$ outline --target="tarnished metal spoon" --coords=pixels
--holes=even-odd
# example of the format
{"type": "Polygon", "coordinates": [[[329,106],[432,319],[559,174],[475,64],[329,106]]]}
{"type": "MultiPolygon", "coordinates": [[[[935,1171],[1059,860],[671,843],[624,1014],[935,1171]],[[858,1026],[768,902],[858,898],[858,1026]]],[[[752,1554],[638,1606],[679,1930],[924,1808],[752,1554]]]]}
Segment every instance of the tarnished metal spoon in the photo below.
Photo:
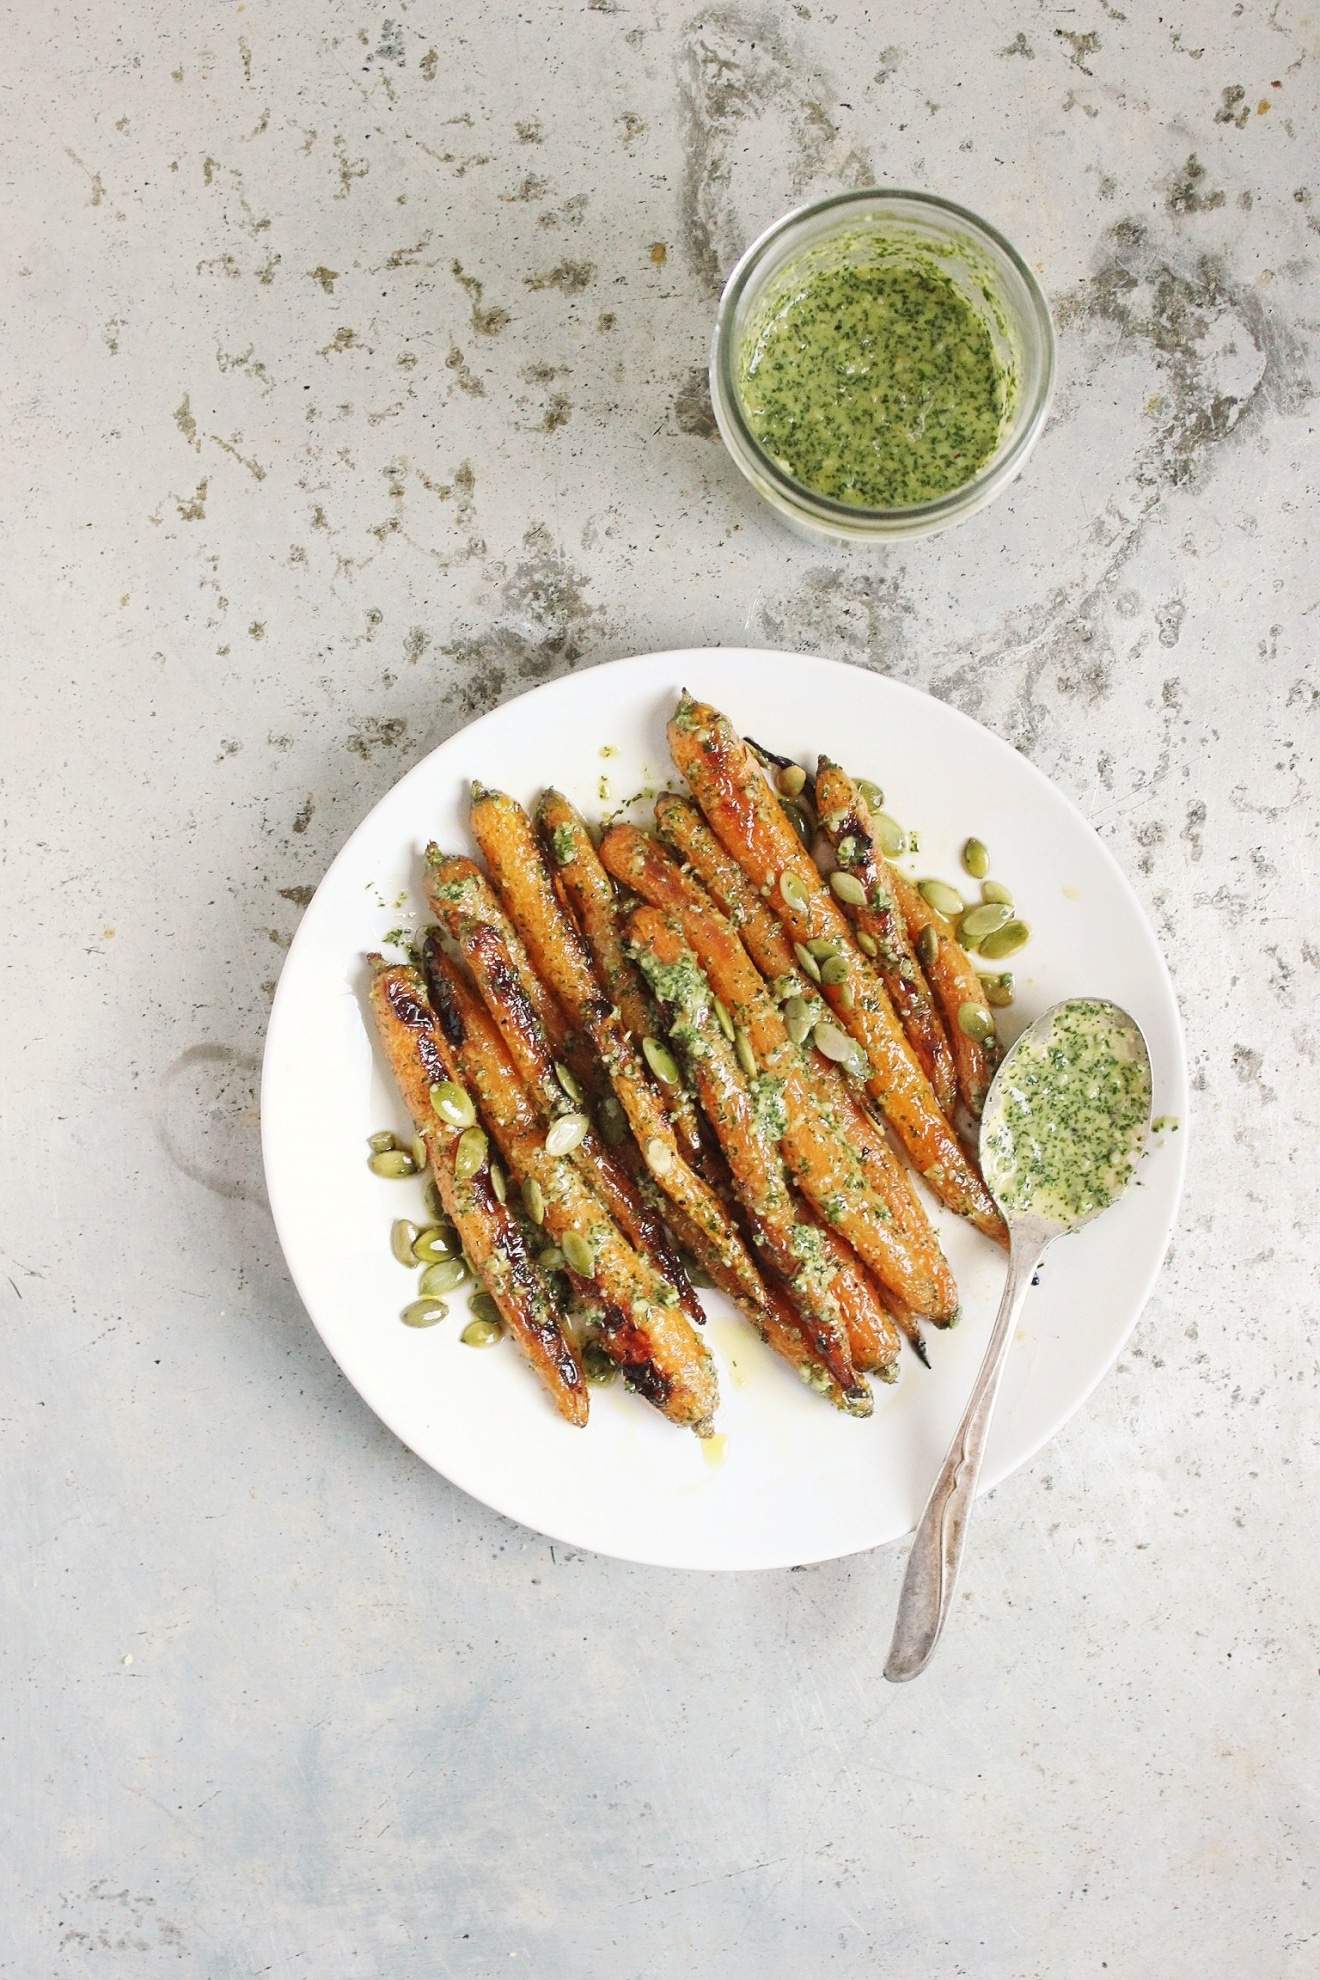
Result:
{"type": "Polygon", "coordinates": [[[984,1179],[1005,1217],[1011,1238],[1007,1279],[993,1330],[966,1408],[915,1532],[884,1676],[899,1683],[919,1675],[935,1650],[950,1607],[965,1542],[988,1430],[1010,1343],[1040,1259],[1055,1238],[1083,1227],[1116,1200],[1126,1188],[1150,1130],[1151,1078],[1148,1048],[1136,1021],[1114,1003],[1079,999],[1056,1005],[1033,1024],[1009,1050],[987,1095],[979,1134],[984,1179]]]}

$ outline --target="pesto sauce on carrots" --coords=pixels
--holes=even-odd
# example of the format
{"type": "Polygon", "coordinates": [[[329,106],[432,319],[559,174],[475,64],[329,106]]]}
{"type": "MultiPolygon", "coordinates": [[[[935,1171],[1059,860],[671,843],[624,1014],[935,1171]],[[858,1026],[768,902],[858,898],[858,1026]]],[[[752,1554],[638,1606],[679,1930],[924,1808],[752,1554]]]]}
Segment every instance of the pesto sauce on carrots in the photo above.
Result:
{"type": "Polygon", "coordinates": [[[776,289],[764,314],[754,323],[740,357],[738,385],[746,420],[762,446],[793,479],[817,494],[860,508],[896,508],[934,499],[967,482],[996,450],[1010,389],[986,324],[955,282],[932,260],[880,255],[873,260],[811,266],[776,289]]]}

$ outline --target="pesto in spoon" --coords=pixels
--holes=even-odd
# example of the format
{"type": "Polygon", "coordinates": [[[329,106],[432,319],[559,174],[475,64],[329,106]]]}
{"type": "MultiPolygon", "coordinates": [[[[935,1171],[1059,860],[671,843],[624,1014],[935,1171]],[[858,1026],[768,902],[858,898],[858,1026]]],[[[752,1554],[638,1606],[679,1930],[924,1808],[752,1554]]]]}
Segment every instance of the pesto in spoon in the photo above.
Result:
{"type": "Polygon", "coordinates": [[[1000,1307],[969,1401],[916,1529],[884,1676],[897,1683],[919,1675],[934,1652],[952,1600],[993,1408],[1006,1358],[1026,1296],[1044,1251],[1057,1237],[1081,1228],[1123,1195],[1145,1145],[1151,1115],[1151,1073],[1146,1042],[1135,1020],[1113,1003],[1080,999],[1058,1004],[1034,1023],[1009,1050],[987,1096],[980,1129],[980,1154],[985,1181],[1010,1227],[1009,1269],[1000,1307]]]}

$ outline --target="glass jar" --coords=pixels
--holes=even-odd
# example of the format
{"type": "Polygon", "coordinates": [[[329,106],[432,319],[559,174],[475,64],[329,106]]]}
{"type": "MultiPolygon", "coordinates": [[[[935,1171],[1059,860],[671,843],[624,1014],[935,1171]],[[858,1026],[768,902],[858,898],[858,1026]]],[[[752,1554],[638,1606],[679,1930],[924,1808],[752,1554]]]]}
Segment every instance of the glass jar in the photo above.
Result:
{"type": "Polygon", "coordinates": [[[730,276],[721,299],[712,342],[710,373],[712,401],[721,436],[742,473],[782,517],[809,535],[868,541],[921,535],[941,529],[983,508],[1017,475],[1043,427],[1049,409],[1054,373],[1054,335],[1046,301],[1031,271],[1010,243],[986,222],[951,202],[928,194],[872,188],[840,193],[803,207],[776,222],[747,249],[730,276]],[[748,420],[739,387],[740,363],[747,343],[776,297],[812,271],[874,262],[878,256],[932,266],[954,283],[990,336],[1004,396],[999,433],[993,450],[968,480],[942,494],[904,507],[868,508],[819,493],[798,480],[761,443],[748,420]]]}

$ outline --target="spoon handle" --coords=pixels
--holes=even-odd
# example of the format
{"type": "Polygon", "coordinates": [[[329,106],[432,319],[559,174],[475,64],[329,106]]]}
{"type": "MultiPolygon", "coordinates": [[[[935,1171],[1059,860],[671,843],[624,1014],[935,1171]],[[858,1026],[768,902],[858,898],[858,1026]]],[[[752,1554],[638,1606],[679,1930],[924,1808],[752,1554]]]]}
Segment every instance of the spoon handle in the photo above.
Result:
{"type": "Polygon", "coordinates": [[[949,1610],[962,1557],[986,1439],[1002,1373],[1027,1291],[1052,1233],[1030,1227],[1013,1230],[1008,1271],[1000,1306],[981,1366],[961,1420],[917,1526],[907,1566],[884,1676],[889,1682],[904,1682],[921,1674],[933,1653],[949,1610]]]}

